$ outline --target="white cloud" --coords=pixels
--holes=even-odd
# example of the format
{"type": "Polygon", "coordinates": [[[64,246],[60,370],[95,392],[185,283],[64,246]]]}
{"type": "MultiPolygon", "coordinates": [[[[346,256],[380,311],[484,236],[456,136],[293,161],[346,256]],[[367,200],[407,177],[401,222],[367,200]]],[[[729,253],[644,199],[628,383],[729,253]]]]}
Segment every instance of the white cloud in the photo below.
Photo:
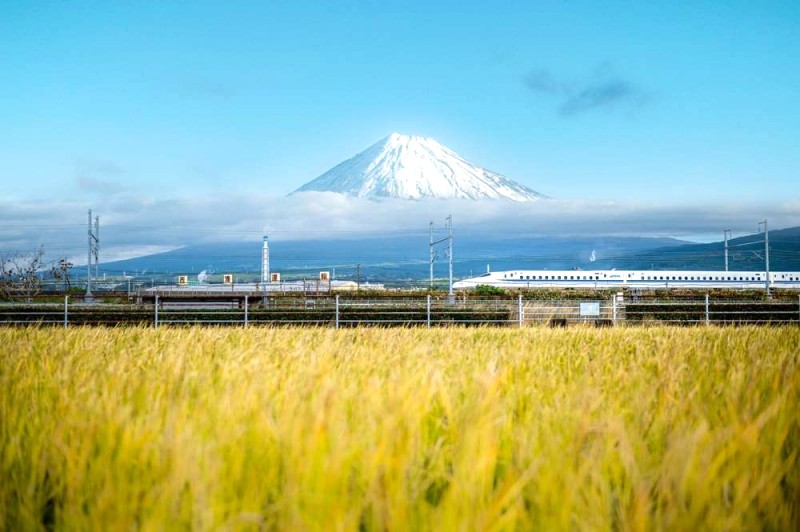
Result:
{"type": "MultiPolygon", "coordinates": [[[[515,204],[501,201],[439,200],[408,201],[353,198],[325,192],[311,192],[284,198],[257,194],[175,198],[117,195],[98,199],[92,207],[101,220],[101,257],[108,261],[112,251],[125,252],[125,256],[205,242],[258,240],[266,233],[273,239],[345,238],[386,233],[427,234],[429,220],[441,228],[447,215],[453,214],[456,239],[473,235],[523,236],[558,235],[670,236],[677,237],[719,233],[728,228],[739,234],[756,232],[758,222],[767,218],[772,229],[800,226],[800,201],[793,200],[780,204],[708,204],[655,205],[644,203],[627,204],[584,200],[552,200],[515,204]]],[[[0,250],[27,250],[42,244],[51,255],[81,258],[86,247],[86,205],[73,202],[0,203],[0,250]]]]}

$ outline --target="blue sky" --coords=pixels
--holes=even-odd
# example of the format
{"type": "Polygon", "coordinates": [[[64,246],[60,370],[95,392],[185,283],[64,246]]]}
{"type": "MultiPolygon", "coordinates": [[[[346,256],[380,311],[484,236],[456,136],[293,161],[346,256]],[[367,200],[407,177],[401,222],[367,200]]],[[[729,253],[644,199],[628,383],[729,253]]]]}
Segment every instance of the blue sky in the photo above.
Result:
{"type": "Polygon", "coordinates": [[[788,224],[800,221],[800,2],[368,2],[216,2],[26,2],[7,0],[0,4],[0,175],[8,220],[11,207],[19,220],[39,212],[71,211],[80,224],[87,205],[120,220],[125,207],[149,216],[148,208],[166,201],[185,210],[198,203],[207,212],[209,197],[278,199],[393,131],[431,136],[473,162],[503,174],[556,199],[636,205],[635,213],[696,205],[698,234],[740,219],[743,229],[758,222],[743,216],[772,216],[788,224]],[[716,219],[701,228],[704,205],[722,218],[728,205],[731,220],[716,219]]]}

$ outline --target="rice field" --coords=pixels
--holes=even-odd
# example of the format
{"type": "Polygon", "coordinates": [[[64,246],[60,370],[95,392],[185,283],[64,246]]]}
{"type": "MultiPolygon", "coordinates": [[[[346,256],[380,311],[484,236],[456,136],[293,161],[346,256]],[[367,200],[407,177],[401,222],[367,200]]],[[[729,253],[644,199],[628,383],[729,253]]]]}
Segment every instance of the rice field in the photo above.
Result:
{"type": "Polygon", "coordinates": [[[303,329],[140,328],[0,329],[0,530],[516,530],[799,530],[800,518],[800,328],[792,327],[573,329],[303,329]]]}

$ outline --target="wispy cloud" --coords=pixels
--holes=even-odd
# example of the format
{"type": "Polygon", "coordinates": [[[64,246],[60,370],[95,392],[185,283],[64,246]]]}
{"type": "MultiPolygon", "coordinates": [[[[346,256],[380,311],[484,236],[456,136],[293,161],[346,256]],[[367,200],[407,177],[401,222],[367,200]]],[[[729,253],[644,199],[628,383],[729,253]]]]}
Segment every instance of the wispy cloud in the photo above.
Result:
{"type": "Polygon", "coordinates": [[[82,158],[76,164],[75,183],[81,190],[103,195],[113,194],[121,192],[125,190],[126,186],[119,181],[123,176],[125,172],[122,167],[111,161],[82,158]]]}
{"type": "Polygon", "coordinates": [[[181,98],[203,100],[216,100],[227,101],[232,99],[236,92],[227,84],[221,81],[209,78],[193,78],[181,80],[178,85],[178,94],[181,98]]]}
{"type": "Polygon", "coordinates": [[[581,81],[559,79],[546,69],[539,69],[531,72],[526,76],[524,81],[527,88],[534,92],[556,97],[559,102],[557,108],[560,115],[564,117],[569,117],[594,110],[601,109],[623,108],[634,109],[640,107],[650,101],[650,95],[637,85],[616,75],[608,65],[600,65],[589,79],[581,81]]]}
{"type": "Polygon", "coordinates": [[[546,69],[541,69],[530,72],[525,78],[525,83],[528,88],[534,91],[547,94],[568,95],[574,91],[574,89],[571,84],[558,80],[546,69]]]}

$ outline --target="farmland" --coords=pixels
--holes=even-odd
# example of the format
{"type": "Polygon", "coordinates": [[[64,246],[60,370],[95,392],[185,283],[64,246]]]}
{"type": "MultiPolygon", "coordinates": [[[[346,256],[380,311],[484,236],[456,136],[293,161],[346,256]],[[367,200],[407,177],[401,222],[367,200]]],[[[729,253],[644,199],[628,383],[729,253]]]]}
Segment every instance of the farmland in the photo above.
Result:
{"type": "Polygon", "coordinates": [[[600,329],[578,326],[567,329],[456,327],[438,329],[216,328],[3,328],[0,338],[0,529],[305,529],[309,530],[584,529],[799,529],[800,520],[800,327],[655,327],[600,329]]]}

